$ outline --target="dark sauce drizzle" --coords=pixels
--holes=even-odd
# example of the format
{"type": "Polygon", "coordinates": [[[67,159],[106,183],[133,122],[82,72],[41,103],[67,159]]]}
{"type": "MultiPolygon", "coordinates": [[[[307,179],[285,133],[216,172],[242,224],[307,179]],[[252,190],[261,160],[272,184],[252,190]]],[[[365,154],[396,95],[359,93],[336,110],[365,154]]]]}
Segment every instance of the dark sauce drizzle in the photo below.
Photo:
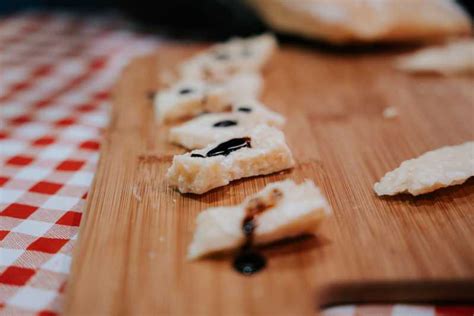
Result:
{"type": "Polygon", "coordinates": [[[243,138],[235,138],[228,141],[222,143],[217,146],[209,151],[205,156],[200,154],[192,153],[191,157],[201,158],[217,156],[221,155],[226,156],[230,154],[231,152],[236,151],[242,148],[251,148],[251,140],[248,136],[243,138]]]}
{"type": "Polygon", "coordinates": [[[235,138],[220,144],[206,154],[207,157],[219,156],[220,155],[226,156],[230,154],[231,152],[239,150],[239,149],[247,147],[247,148],[251,148],[251,140],[248,136],[243,138],[235,138]]]}
{"type": "Polygon", "coordinates": [[[149,100],[153,100],[156,94],[156,91],[148,91],[147,93],[147,97],[149,100]]]}
{"type": "Polygon", "coordinates": [[[181,89],[177,92],[181,95],[188,94],[194,91],[192,90],[194,89],[188,88],[183,88],[181,89]]]}
{"type": "Polygon", "coordinates": [[[241,112],[250,112],[253,110],[249,107],[239,107],[237,110],[241,112]]]}
{"type": "Polygon", "coordinates": [[[244,219],[242,226],[242,230],[246,239],[244,244],[237,255],[234,259],[233,264],[233,268],[240,273],[248,276],[260,271],[266,266],[266,258],[260,253],[253,248],[253,239],[254,231],[256,227],[254,216],[247,215],[244,219]]]}
{"type": "Polygon", "coordinates": [[[191,154],[191,157],[198,158],[205,158],[205,156],[200,154],[196,154],[195,153],[191,154]]]}
{"type": "Polygon", "coordinates": [[[257,215],[274,206],[282,196],[282,192],[276,189],[274,189],[268,199],[264,200],[260,198],[256,198],[249,201],[246,211],[247,213],[242,223],[242,228],[245,238],[245,242],[234,259],[233,264],[233,268],[240,273],[248,276],[260,271],[261,270],[266,267],[266,258],[253,247],[254,232],[257,225],[255,219],[257,215]]]}
{"type": "Polygon", "coordinates": [[[238,122],[234,120],[222,120],[224,121],[215,122],[217,123],[213,124],[213,127],[228,127],[238,125],[238,122]]]}

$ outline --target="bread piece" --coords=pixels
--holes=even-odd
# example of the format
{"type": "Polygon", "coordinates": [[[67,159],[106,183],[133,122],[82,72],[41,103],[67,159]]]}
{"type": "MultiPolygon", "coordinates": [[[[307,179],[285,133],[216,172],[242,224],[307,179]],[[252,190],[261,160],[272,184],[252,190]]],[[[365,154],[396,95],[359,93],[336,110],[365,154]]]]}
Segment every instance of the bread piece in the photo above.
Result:
{"type": "Polygon", "coordinates": [[[260,35],[248,38],[234,38],[224,43],[214,45],[207,50],[196,55],[183,63],[180,67],[180,73],[183,78],[199,79],[210,81],[219,81],[224,80],[230,76],[242,72],[258,72],[267,63],[277,46],[275,38],[269,34],[260,35]]]}
{"type": "Polygon", "coordinates": [[[294,161],[291,152],[286,143],[283,133],[278,129],[264,125],[259,125],[252,130],[240,135],[240,137],[214,143],[204,148],[181,155],[174,156],[172,164],[167,173],[167,178],[170,185],[177,188],[182,193],[192,193],[201,194],[218,187],[226,185],[231,181],[242,178],[273,173],[293,167],[294,161]]]}
{"type": "Polygon", "coordinates": [[[253,115],[260,118],[264,121],[269,125],[280,127],[284,125],[286,120],[285,117],[278,113],[270,110],[269,108],[260,102],[253,99],[242,99],[236,102],[233,102],[231,111],[249,115],[253,115]]]}
{"type": "Polygon", "coordinates": [[[430,41],[462,34],[469,34],[471,30],[470,19],[463,9],[452,0],[297,0],[247,0],[270,26],[279,31],[296,34],[310,38],[322,39],[333,43],[430,41]]]}
{"type": "Polygon", "coordinates": [[[202,148],[212,143],[214,143],[222,139],[228,139],[238,137],[258,125],[263,124],[279,127],[283,125],[285,121],[284,117],[277,113],[271,111],[256,101],[248,101],[250,102],[237,103],[233,105],[233,112],[221,113],[211,113],[202,115],[179,126],[171,128],[169,132],[169,141],[190,149],[202,148]]]}
{"type": "Polygon", "coordinates": [[[374,185],[374,190],[379,196],[386,195],[395,195],[399,193],[407,192],[413,195],[418,195],[431,192],[444,187],[463,183],[470,177],[474,176],[474,140],[460,145],[443,147],[426,153],[416,158],[405,161],[396,169],[386,174],[379,182],[374,185]]]}
{"type": "Polygon", "coordinates": [[[197,80],[185,80],[175,84],[168,89],[160,91],[155,95],[154,103],[155,115],[158,122],[170,122],[186,118],[191,118],[203,112],[217,112],[230,110],[230,100],[226,93],[226,90],[221,86],[209,84],[205,82],[197,80]]]}
{"type": "Polygon", "coordinates": [[[321,221],[331,214],[331,210],[326,200],[314,183],[308,180],[299,185],[289,180],[269,184],[261,191],[249,197],[238,206],[209,208],[200,213],[197,218],[195,234],[188,250],[188,259],[195,259],[211,253],[219,252],[237,248],[243,245],[246,239],[242,228],[244,219],[251,212],[255,213],[253,208],[257,205],[261,209],[253,218],[255,228],[253,234],[253,244],[259,245],[304,234],[313,234],[321,221]]]}
{"type": "Polygon", "coordinates": [[[262,91],[263,87],[263,78],[259,73],[255,72],[246,72],[242,73],[238,73],[232,76],[225,80],[221,83],[223,87],[226,91],[228,98],[232,101],[234,101],[258,99],[262,91]]]}
{"type": "Polygon", "coordinates": [[[155,112],[156,117],[159,122],[170,122],[193,117],[204,112],[219,112],[231,110],[230,103],[242,100],[252,100],[258,98],[261,92],[263,84],[263,80],[260,74],[256,73],[239,73],[228,78],[220,83],[211,83],[200,80],[185,80],[178,82],[163,90],[157,93],[154,100],[155,112]]]}
{"type": "Polygon", "coordinates": [[[414,53],[398,59],[396,65],[399,69],[410,72],[419,73],[438,73],[446,75],[453,74],[458,74],[467,73],[474,74],[474,39],[458,41],[449,42],[442,46],[422,49],[414,53]]]}

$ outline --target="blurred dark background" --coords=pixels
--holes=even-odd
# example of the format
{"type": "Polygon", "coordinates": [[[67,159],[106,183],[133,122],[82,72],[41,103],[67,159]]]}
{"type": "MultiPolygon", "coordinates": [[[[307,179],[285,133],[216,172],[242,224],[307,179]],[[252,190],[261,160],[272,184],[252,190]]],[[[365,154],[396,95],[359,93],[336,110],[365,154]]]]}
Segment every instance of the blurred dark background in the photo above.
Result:
{"type": "MultiPolygon", "coordinates": [[[[130,18],[137,22],[141,28],[151,31],[158,30],[188,36],[194,36],[204,34],[208,37],[221,38],[231,35],[246,35],[263,31],[265,27],[258,17],[248,8],[243,0],[160,0],[156,1],[136,0],[0,0],[0,14],[10,14],[21,10],[34,9],[70,10],[76,12],[90,12],[113,11],[130,18]]],[[[457,2],[462,4],[473,17],[474,11],[474,0],[461,0],[457,2]]]]}

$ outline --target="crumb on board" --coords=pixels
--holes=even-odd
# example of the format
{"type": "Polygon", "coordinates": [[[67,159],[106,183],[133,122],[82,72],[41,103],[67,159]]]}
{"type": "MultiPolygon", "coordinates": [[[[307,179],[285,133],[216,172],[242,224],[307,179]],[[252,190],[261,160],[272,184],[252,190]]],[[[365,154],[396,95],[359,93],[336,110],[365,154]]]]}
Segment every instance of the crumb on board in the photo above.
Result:
{"type": "Polygon", "coordinates": [[[142,198],[141,197],[138,193],[137,187],[135,186],[133,186],[132,190],[132,194],[134,198],[140,202],[141,202],[142,198]]]}
{"type": "Polygon", "coordinates": [[[383,117],[389,119],[395,118],[399,116],[399,113],[397,108],[392,106],[388,106],[390,107],[386,107],[383,112],[383,117]]]}

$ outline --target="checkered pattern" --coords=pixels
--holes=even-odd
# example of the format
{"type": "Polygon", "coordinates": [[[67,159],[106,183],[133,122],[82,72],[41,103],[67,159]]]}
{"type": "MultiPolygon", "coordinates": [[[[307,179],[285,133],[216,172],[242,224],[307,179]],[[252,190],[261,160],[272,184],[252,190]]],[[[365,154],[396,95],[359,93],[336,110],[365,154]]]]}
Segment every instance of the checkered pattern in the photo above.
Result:
{"type": "MultiPolygon", "coordinates": [[[[0,137],[0,158],[2,166],[0,174],[0,315],[54,315],[60,312],[65,284],[71,261],[71,253],[77,233],[87,192],[92,180],[97,161],[101,132],[107,122],[109,89],[120,69],[132,56],[146,52],[155,47],[157,42],[127,31],[124,24],[113,18],[96,18],[32,13],[14,16],[0,21],[0,104],[1,108],[0,137]]],[[[473,316],[474,307],[444,307],[397,305],[341,306],[327,309],[322,313],[326,316],[473,316]]]]}
{"type": "Polygon", "coordinates": [[[370,305],[348,306],[338,306],[329,308],[322,312],[322,316],[474,316],[474,306],[449,306],[445,307],[441,306],[413,305],[403,305],[397,304],[395,305],[370,305]]]}
{"type": "Polygon", "coordinates": [[[31,13],[14,16],[0,21],[0,96],[1,114],[0,137],[0,162],[2,166],[0,174],[0,314],[32,314],[51,315],[60,311],[65,283],[71,261],[71,253],[77,234],[87,191],[90,186],[97,163],[101,132],[107,122],[109,90],[121,68],[132,56],[149,51],[157,44],[151,40],[126,31],[125,26],[112,17],[100,18],[31,13]]]}

